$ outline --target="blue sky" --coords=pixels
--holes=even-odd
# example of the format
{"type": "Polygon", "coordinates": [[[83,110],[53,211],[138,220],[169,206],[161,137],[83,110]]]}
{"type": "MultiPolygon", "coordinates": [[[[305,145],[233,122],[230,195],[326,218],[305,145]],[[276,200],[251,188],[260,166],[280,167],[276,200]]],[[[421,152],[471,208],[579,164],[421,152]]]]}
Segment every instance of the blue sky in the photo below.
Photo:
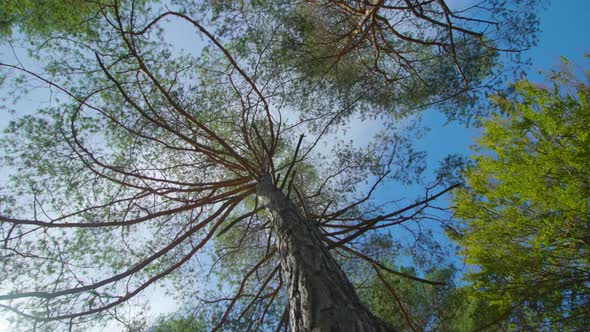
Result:
{"type": "MultiPolygon", "coordinates": [[[[546,9],[540,12],[541,30],[538,40],[538,45],[525,53],[532,61],[532,65],[526,70],[528,79],[534,81],[542,81],[543,76],[539,74],[540,70],[546,71],[559,62],[562,55],[577,65],[588,67],[583,58],[584,53],[590,53],[590,0],[558,0],[550,2],[546,9]]],[[[420,144],[428,151],[430,163],[436,162],[445,156],[452,153],[469,153],[468,145],[473,144],[473,138],[478,137],[478,130],[474,128],[469,128],[457,123],[450,123],[444,126],[445,117],[433,111],[428,111],[425,117],[425,124],[431,128],[430,132],[420,144]]]]}
{"type": "MultiPolygon", "coordinates": [[[[531,59],[531,66],[525,69],[528,79],[534,82],[543,82],[543,76],[539,71],[547,71],[559,63],[562,56],[583,68],[590,68],[583,58],[584,53],[590,53],[590,0],[556,0],[546,5],[544,10],[540,11],[540,30],[537,46],[524,53],[531,59]]],[[[443,158],[450,154],[458,154],[467,155],[471,153],[469,146],[474,144],[474,139],[480,135],[480,129],[466,126],[456,122],[446,123],[446,116],[433,109],[425,111],[422,123],[431,130],[423,138],[416,143],[416,149],[422,149],[428,153],[427,161],[428,169],[425,175],[425,181],[433,180],[432,172],[434,172],[443,158]]],[[[379,199],[385,200],[404,196],[408,199],[413,199],[412,195],[423,195],[424,191],[421,186],[415,186],[409,190],[403,188],[403,192],[384,188],[379,191],[379,199]]],[[[456,0],[460,8],[471,0],[456,0]]],[[[447,201],[439,201],[437,205],[442,206],[447,205],[447,201]]],[[[394,237],[399,234],[398,230],[393,230],[394,237]]],[[[407,264],[407,260],[402,260],[399,264],[407,264]]]]}
{"type": "Polygon", "coordinates": [[[547,70],[551,65],[557,64],[561,55],[573,62],[582,65],[586,65],[583,61],[583,53],[590,53],[590,1],[582,0],[561,0],[559,1],[553,1],[547,9],[541,13],[541,31],[538,46],[532,49],[528,53],[533,61],[533,67],[528,71],[530,79],[539,79],[538,70],[541,69],[547,70]]]}

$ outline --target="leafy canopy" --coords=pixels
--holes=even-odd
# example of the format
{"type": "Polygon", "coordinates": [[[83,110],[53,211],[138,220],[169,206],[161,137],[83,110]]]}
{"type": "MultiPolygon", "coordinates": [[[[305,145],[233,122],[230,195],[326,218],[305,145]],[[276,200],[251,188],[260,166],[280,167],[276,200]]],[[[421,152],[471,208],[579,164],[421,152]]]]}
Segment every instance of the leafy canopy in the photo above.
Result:
{"type": "Polygon", "coordinates": [[[590,246],[590,109],[590,87],[576,79],[565,59],[563,69],[551,72],[548,86],[535,84],[523,79],[515,85],[516,95],[509,97],[498,96],[494,100],[502,111],[484,122],[484,132],[476,148],[480,153],[464,174],[468,185],[454,194],[453,202],[456,206],[456,216],[465,221],[464,234],[456,239],[464,247],[463,252],[467,262],[481,268],[467,277],[474,283],[474,293],[507,309],[516,308],[520,319],[546,325],[554,329],[574,328],[589,318],[587,309],[590,302],[590,260],[588,253],[590,246]]]}
{"type": "Polygon", "coordinates": [[[482,92],[496,89],[511,69],[523,70],[519,51],[534,45],[538,22],[534,11],[540,2],[536,0],[503,1],[490,0],[466,9],[441,1],[374,1],[308,0],[300,2],[259,0],[243,1],[222,1],[211,1],[217,13],[215,20],[225,22],[223,33],[231,36],[237,51],[244,55],[258,49],[268,53],[272,70],[296,76],[296,80],[289,83],[296,90],[304,85],[306,93],[293,100],[300,103],[309,95],[319,91],[338,100],[363,104],[359,109],[366,116],[381,114],[399,116],[428,105],[437,104],[452,118],[468,119],[479,111],[482,92]],[[248,23],[248,29],[236,29],[235,16],[248,23]]]}
{"type": "MultiPolygon", "coordinates": [[[[55,32],[64,32],[76,34],[83,32],[88,32],[93,28],[88,23],[92,21],[99,15],[100,9],[98,2],[83,0],[45,0],[41,1],[33,0],[5,0],[0,8],[0,37],[6,37],[11,35],[17,31],[33,36],[46,36],[55,32]]],[[[106,4],[109,1],[101,1],[106,4]]]]}
{"type": "MultiPolygon", "coordinates": [[[[505,328],[507,322],[497,306],[491,306],[484,301],[470,296],[466,287],[460,287],[454,283],[454,268],[437,268],[426,273],[425,278],[431,280],[443,281],[441,283],[433,284],[422,283],[392,274],[379,272],[369,280],[367,289],[361,293],[365,302],[374,313],[399,331],[448,331],[467,332],[479,330],[485,330],[489,327],[494,331],[505,328]]],[[[415,268],[401,268],[402,272],[412,275],[416,274],[415,268]]]]}

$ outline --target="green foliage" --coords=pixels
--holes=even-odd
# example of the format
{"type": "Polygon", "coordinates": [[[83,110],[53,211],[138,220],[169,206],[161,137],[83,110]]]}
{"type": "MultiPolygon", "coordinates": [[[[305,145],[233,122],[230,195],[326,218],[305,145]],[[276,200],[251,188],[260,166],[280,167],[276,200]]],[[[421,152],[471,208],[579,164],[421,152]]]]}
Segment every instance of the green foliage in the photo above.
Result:
{"type": "MultiPolygon", "coordinates": [[[[487,305],[484,301],[470,297],[466,289],[456,286],[453,282],[453,274],[451,269],[442,268],[433,270],[425,275],[426,279],[446,282],[445,286],[436,286],[414,281],[385,272],[380,272],[387,285],[376,275],[370,279],[367,291],[363,293],[363,299],[373,313],[388,323],[398,331],[459,331],[492,330],[505,330],[506,326],[498,307],[487,305]]],[[[416,275],[415,268],[401,268],[399,272],[416,275]]]]}
{"type": "Polygon", "coordinates": [[[481,267],[467,276],[474,284],[473,293],[507,309],[516,308],[514,320],[518,325],[534,324],[557,330],[577,330],[590,316],[587,309],[590,304],[590,255],[590,223],[590,86],[578,81],[565,62],[562,71],[553,71],[550,76],[551,86],[537,85],[525,80],[515,84],[516,96],[508,98],[497,96],[494,100],[502,112],[483,122],[485,130],[476,148],[481,154],[475,157],[475,164],[465,170],[466,187],[455,193],[456,216],[465,221],[464,234],[455,238],[462,245],[467,262],[481,267]]]}
{"type": "MultiPolygon", "coordinates": [[[[301,81],[318,89],[324,89],[344,100],[366,103],[374,110],[391,114],[402,115],[421,106],[439,102],[450,118],[468,118],[479,110],[475,106],[481,98],[471,89],[486,87],[488,78],[498,79],[500,71],[506,70],[502,65],[504,56],[492,41],[499,42],[506,37],[482,35],[476,37],[472,34],[450,37],[448,31],[438,25],[431,26],[431,21],[413,17],[413,13],[399,8],[395,9],[393,4],[385,1],[376,6],[375,17],[362,24],[363,16],[352,9],[356,6],[374,8],[366,3],[349,4],[350,13],[337,1],[319,4],[309,0],[270,16],[281,23],[281,29],[276,29],[279,46],[271,50],[276,66],[297,72],[301,81]],[[397,31],[383,23],[385,17],[396,26],[397,31]],[[402,26],[406,25],[414,27],[406,32],[402,26]]],[[[533,42],[537,24],[535,15],[519,15],[515,7],[506,8],[506,3],[491,1],[490,6],[490,15],[503,23],[495,26],[511,27],[516,32],[515,25],[519,25],[523,31],[516,33],[505,48],[525,48],[533,42]]],[[[437,4],[423,10],[437,16],[437,4]]],[[[536,7],[535,1],[528,1],[524,10],[529,11],[536,7]]],[[[467,30],[473,28],[469,23],[458,21],[457,25],[466,24],[467,30]]],[[[481,26],[473,30],[492,31],[481,26]]]]}
{"type": "Polygon", "coordinates": [[[98,39],[100,31],[100,17],[106,12],[111,11],[114,5],[121,6],[132,4],[138,13],[146,8],[146,4],[157,2],[153,0],[120,1],[108,0],[93,1],[89,0],[5,0],[0,8],[0,37],[8,37],[14,34],[17,30],[30,37],[48,37],[55,33],[82,36],[98,39]]]}
{"type": "Polygon", "coordinates": [[[95,2],[80,0],[44,0],[40,1],[34,0],[5,0],[0,8],[0,36],[6,36],[12,34],[17,26],[25,33],[33,35],[40,35],[47,34],[54,31],[64,31],[71,32],[80,28],[83,22],[98,14],[99,8],[95,2]]]}
{"type": "MultiPolygon", "coordinates": [[[[147,326],[147,327],[140,324],[128,327],[128,332],[192,332],[211,331],[215,324],[206,318],[209,314],[213,318],[215,314],[212,306],[207,312],[208,313],[195,316],[191,315],[184,315],[180,313],[176,313],[168,315],[163,315],[159,317],[152,323],[147,326]]],[[[225,324],[223,331],[252,331],[252,327],[242,323],[233,321],[226,325],[225,324]]]]}
{"type": "Polygon", "coordinates": [[[202,331],[206,330],[204,322],[200,319],[191,316],[187,317],[177,316],[162,316],[151,326],[146,330],[149,332],[195,332],[202,331]]]}
{"type": "Polygon", "coordinates": [[[355,110],[365,116],[382,115],[400,117],[418,110],[426,105],[437,104],[452,119],[468,120],[487,108],[481,107],[483,91],[497,91],[499,81],[514,69],[520,73],[523,67],[511,63],[522,63],[516,52],[503,52],[499,50],[523,50],[534,44],[538,24],[535,12],[540,0],[522,0],[509,4],[504,1],[490,1],[486,13],[468,10],[455,17],[454,30],[439,21],[444,12],[437,1],[420,4],[427,18],[417,17],[411,10],[395,5],[395,1],[383,1],[374,7],[368,2],[349,3],[342,1],[304,1],[300,2],[259,0],[251,1],[206,1],[206,5],[217,24],[221,23],[220,33],[229,37],[237,55],[245,57],[252,54],[268,54],[259,63],[255,62],[257,77],[269,74],[284,76],[283,87],[292,100],[290,107],[301,109],[303,114],[311,115],[305,108],[306,103],[317,102],[316,95],[322,95],[327,108],[333,105],[355,106],[355,110]],[[470,20],[470,16],[485,20],[470,20]],[[367,13],[372,8],[376,11],[372,14],[367,13]],[[495,22],[488,26],[484,21],[495,22]]]}

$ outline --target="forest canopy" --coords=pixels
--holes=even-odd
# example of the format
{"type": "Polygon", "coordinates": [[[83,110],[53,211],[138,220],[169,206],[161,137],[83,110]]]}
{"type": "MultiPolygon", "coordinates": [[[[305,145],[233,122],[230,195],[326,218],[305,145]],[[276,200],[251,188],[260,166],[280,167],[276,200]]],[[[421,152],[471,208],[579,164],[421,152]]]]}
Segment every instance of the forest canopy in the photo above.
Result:
{"type": "MultiPolygon", "coordinates": [[[[1,86],[15,103],[5,105],[12,115],[2,137],[1,165],[8,176],[2,179],[0,209],[0,308],[16,319],[18,329],[81,330],[116,321],[131,329],[141,318],[140,294],[159,285],[165,287],[192,312],[211,317],[211,330],[392,331],[391,323],[370,311],[359,295],[368,282],[380,281],[387,290],[401,282],[412,282],[404,294],[425,298],[414,285],[442,286],[450,280],[442,266],[411,269],[388,263],[407,245],[423,262],[429,255],[444,256],[429,232],[452,225],[439,215],[435,202],[460,185],[452,177],[424,177],[425,155],[413,147],[419,133],[416,114],[435,104],[451,118],[467,120],[476,115],[481,98],[521,66],[520,51],[534,45],[537,28],[536,1],[490,1],[459,10],[442,1],[390,1],[368,2],[336,1],[177,1],[91,0],[75,2],[47,1],[11,1],[0,10],[0,27],[8,57],[0,62],[1,86]],[[377,129],[351,141],[343,133],[365,118],[380,122],[377,129]],[[48,101],[25,107],[19,101],[43,90],[48,101]],[[380,189],[401,188],[379,198],[380,189]],[[408,185],[420,186],[419,193],[405,191],[408,185]]],[[[201,320],[171,321],[171,325],[201,324],[201,320]]],[[[443,294],[445,289],[431,289],[427,294],[443,294]]],[[[453,289],[443,296],[455,297],[453,289]]]]}

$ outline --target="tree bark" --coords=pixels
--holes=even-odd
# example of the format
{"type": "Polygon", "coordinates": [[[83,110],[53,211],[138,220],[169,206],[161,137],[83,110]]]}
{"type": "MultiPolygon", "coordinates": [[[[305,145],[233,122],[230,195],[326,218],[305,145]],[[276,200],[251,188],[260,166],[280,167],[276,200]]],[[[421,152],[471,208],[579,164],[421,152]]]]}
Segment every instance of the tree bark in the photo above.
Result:
{"type": "Polygon", "coordinates": [[[319,230],[316,224],[304,218],[298,209],[288,197],[273,185],[270,176],[265,176],[257,186],[257,193],[260,200],[270,214],[271,222],[277,241],[281,264],[282,274],[286,281],[289,300],[289,322],[293,332],[307,331],[320,332],[381,332],[394,330],[372,314],[360,301],[352,285],[321,240],[319,230]]]}

